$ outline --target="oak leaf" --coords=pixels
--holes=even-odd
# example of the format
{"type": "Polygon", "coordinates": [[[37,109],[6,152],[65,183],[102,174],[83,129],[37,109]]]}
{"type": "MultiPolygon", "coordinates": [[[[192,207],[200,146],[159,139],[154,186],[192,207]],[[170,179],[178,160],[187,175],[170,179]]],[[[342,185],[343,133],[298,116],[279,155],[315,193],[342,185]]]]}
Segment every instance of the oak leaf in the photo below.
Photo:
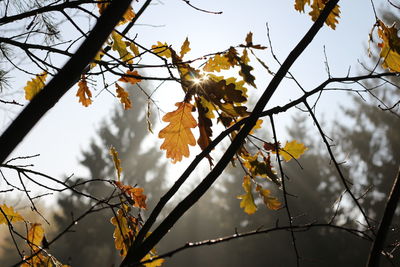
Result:
{"type": "MultiPolygon", "coordinates": [[[[298,143],[295,139],[294,141],[288,142],[287,141],[284,147],[279,149],[279,153],[284,159],[287,162],[291,160],[293,158],[297,159],[298,158],[308,149],[304,144],[300,143],[298,143]]],[[[271,152],[276,154],[275,150],[271,152]]]]}
{"type": "MultiPolygon", "coordinates": [[[[132,7],[130,5],[127,10],[123,16],[118,24],[118,25],[122,25],[128,22],[132,21],[132,20],[135,16],[135,14],[132,7]]],[[[100,14],[104,14],[103,13],[109,5],[111,3],[107,2],[99,2],[97,4],[99,11],[100,14]]]]}
{"type": "Polygon", "coordinates": [[[243,161],[243,165],[248,171],[251,175],[255,177],[257,176],[263,178],[267,178],[269,179],[277,185],[280,186],[281,182],[279,178],[276,174],[271,164],[269,156],[264,156],[264,155],[260,153],[256,153],[256,154],[252,156],[252,155],[241,154],[240,157],[241,157],[243,161]],[[262,160],[260,160],[260,154],[262,160]]]}
{"type": "Polygon", "coordinates": [[[122,35],[114,31],[113,31],[111,35],[111,37],[113,41],[112,48],[113,50],[118,52],[121,60],[131,64],[133,63],[133,57],[127,49],[127,45],[126,44],[122,39],[122,35]]]}
{"type": "Polygon", "coordinates": [[[241,209],[242,207],[246,213],[250,215],[256,212],[257,208],[255,204],[254,199],[252,192],[252,185],[251,178],[247,175],[245,175],[243,181],[242,186],[244,189],[246,193],[236,197],[241,200],[240,205],[241,209]]]}
{"type": "Polygon", "coordinates": [[[116,83],[116,85],[115,83],[117,89],[116,90],[117,96],[120,100],[120,102],[124,105],[124,109],[126,110],[132,108],[132,103],[129,97],[129,93],[116,83]]]}
{"type": "Polygon", "coordinates": [[[28,244],[31,248],[33,252],[34,251],[40,250],[40,247],[42,243],[42,241],[44,237],[44,230],[40,223],[31,223],[30,226],[27,237],[28,244]]]}
{"type": "Polygon", "coordinates": [[[276,210],[280,209],[282,205],[281,202],[279,202],[277,198],[270,195],[271,194],[270,190],[266,189],[263,189],[261,186],[257,185],[256,189],[259,193],[262,198],[264,203],[267,207],[268,208],[272,210],[276,210]]]}
{"type": "Polygon", "coordinates": [[[144,188],[134,187],[129,185],[125,185],[121,182],[116,180],[115,184],[121,191],[126,196],[128,197],[132,205],[139,208],[143,209],[147,209],[146,202],[146,195],[142,192],[144,192],[144,188]]]}
{"type": "Polygon", "coordinates": [[[115,227],[113,235],[114,239],[115,248],[120,251],[120,256],[125,257],[129,248],[132,244],[137,228],[137,219],[133,217],[126,214],[127,212],[123,206],[123,209],[119,209],[117,212],[117,216],[112,217],[110,221],[115,227]]]}
{"type": "Polygon", "coordinates": [[[87,107],[92,103],[91,96],[92,98],[92,94],[89,88],[88,88],[86,79],[83,77],[78,83],[78,90],[76,94],[76,95],[79,99],[79,102],[82,103],[83,106],[87,107]]]}
{"type": "Polygon", "coordinates": [[[36,76],[36,77],[27,82],[26,86],[24,87],[25,93],[25,99],[28,100],[32,100],[34,96],[42,90],[45,85],[45,82],[48,74],[46,71],[42,73],[37,75],[36,76]]]}
{"type": "MultiPolygon", "coordinates": [[[[212,123],[211,119],[207,117],[206,109],[202,106],[200,98],[196,98],[196,102],[198,113],[198,125],[200,134],[198,139],[197,142],[200,147],[202,150],[206,149],[211,142],[212,131],[211,126],[212,128],[212,123]]],[[[212,165],[212,159],[209,153],[206,157],[208,158],[210,165],[212,165]]]]}
{"type": "Polygon", "coordinates": [[[198,125],[191,113],[194,107],[192,104],[184,102],[179,102],[175,104],[178,107],[175,111],[167,113],[163,118],[163,121],[169,122],[169,125],[162,129],[159,133],[159,138],[163,138],[165,139],[163,143],[160,148],[167,151],[167,158],[171,158],[173,163],[175,163],[182,160],[182,156],[187,157],[190,155],[188,145],[194,146],[196,143],[195,139],[191,131],[191,128],[195,128],[198,125]]]}
{"type": "Polygon", "coordinates": [[[231,68],[232,66],[228,58],[224,55],[216,54],[216,55],[208,60],[205,64],[203,68],[204,71],[209,72],[215,72],[213,71],[219,72],[222,70],[227,70],[231,68]]]}
{"type": "Polygon", "coordinates": [[[152,46],[152,51],[159,56],[169,58],[171,57],[171,51],[168,46],[167,43],[164,43],[164,44],[159,41],[158,40],[157,44],[152,46]]]}
{"type": "MultiPolygon", "coordinates": [[[[313,21],[316,21],[328,1],[329,0],[313,0],[311,3],[311,0],[295,0],[295,4],[294,6],[296,10],[300,12],[304,12],[305,10],[305,5],[306,5],[310,6],[311,10],[309,13],[313,21]]],[[[336,5],[329,15],[325,22],[327,25],[333,29],[335,29],[338,22],[338,18],[340,17],[340,9],[339,5],[336,5]]]]}
{"type": "Polygon", "coordinates": [[[382,67],[388,69],[392,72],[400,72],[400,40],[397,33],[398,29],[393,25],[390,27],[386,26],[382,21],[378,21],[378,35],[383,42],[378,45],[381,49],[380,56],[383,60],[382,67]]]}
{"type": "Polygon", "coordinates": [[[135,71],[131,71],[129,69],[126,73],[126,76],[122,76],[118,81],[124,82],[127,83],[131,83],[133,85],[137,83],[142,81],[142,79],[140,79],[140,76],[136,70],[135,71]]]}
{"type": "Polygon", "coordinates": [[[189,46],[190,46],[190,42],[189,41],[187,37],[181,47],[180,56],[180,58],[184,58],[182,57],[191,50],[189,46]]]}
{"type": "Polygon", "coordinates": [[[12,206],[9,207],[5,204],[1,205],[0,206],[0,224],[6,224],[15,222],[24,221],[24,219],[19,213],[15,212],[12,206]]]}

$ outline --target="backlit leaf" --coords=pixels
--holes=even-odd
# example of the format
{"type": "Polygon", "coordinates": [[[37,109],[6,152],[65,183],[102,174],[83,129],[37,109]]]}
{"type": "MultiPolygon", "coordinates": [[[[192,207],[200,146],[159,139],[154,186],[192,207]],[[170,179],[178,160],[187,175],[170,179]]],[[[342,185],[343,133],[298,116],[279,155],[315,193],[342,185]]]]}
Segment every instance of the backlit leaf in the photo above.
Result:
{"type": "MultiPolygon", "coordinates": [[[[135,16],[135,14],[132,7],[130,5],[127,10],[123,16],[118,24],[118,25],[122,25],[128,22],[132,21],[132,20],[135,16]]],[[[101,3],[97,3],[98,9],[99,9],[99,13],[102,14],[106,9],[109,5],[111,3],[107,2],[99,2],[101,3]]]]}
{"type": "Polygon", "coordinates": [[[28,244],[34,252],[35,251],[39,250],[44,236],[44,230],[40,223],[31,223],[30,226],[27,237],[28,243],[28,244]]]}
{"type": "MultiPolygon", "coordinates": [[[[287,141],[285,145],[283,148],[279,149],[279,154],[283,157],[286,162],[290,161],[293,158],[298,158],[308,149],[304,144],[300,143],[298,143],[295,139],[294,141],[288,142],[287,141]]],[[[272,151],[272,153],[277,153],[274,151],[272,151]]]]}
{"type": "MultiPolygon", "coordinates": [[[[316,21],[328,0],[313,0],[311,3],[311,0],[295,0],[295,4],[294,6],[296,10],[300,12],[304,12],[305,11],[305,7],[306,5],[310,6],[311,10],[309,13],[313,21],[316,21]]],[[[339,5],[336,5],[329,15],[325,22],[325,23],[333,29],[335,29],[338,22],[338,18],[340,17],[340,9],[339,5]]]]}
{"type": "MultiPolygon", "coordinates": [[[[163,264],[165,260],[161,258],[156,260],[155,260],[151,262],[147,263],[144,264],[145,267],[159,267],[163,264]]],[[[148,253],[142,260],[143,261],[150,260],[157,256],[155,251],[153,248],[152,252],[148,253]]]]}
{"type": "Polygon", "coordinates": [[[129,93],[116,83],[116,85],[115,83],[117,89],[116,90],[117,96],[120,100],[120,102],[124,105],[124,109],[126,110],[131,108],[132,106],[132,105],[131,101],[129,97],[129,93]]]}
{"type": "Polygon", "coordinates": [[[131,201],[130,201],[134,207],[145,209],[147,208],[146,203],[146,195],[143,194],[144,190],[143,188],[135,187],[129,185],[125,185],[119,181],[116,181],[115,183],[117,187],[121,190],[121,192],[127,196],[131,201]]]}
{"type": "Polygon", "coordinates": [[[252,156],[252,155],[241,154],[240,157],[241,157],[243,161],[243,165],[253,177],[257,177],[267,178],[274,182],[276,185],[280,186],[281,184],[279,177],[276,174],[271,164],[269,156],[265,156],[260,153],[256,153],[256,154],[252,156]],[[261,155],[261,159],[260,161],[260,157],[261,155]]]}
{"type": "MultiPolygon", "coordinates": [[[[198,125],[200,134],[198,139],[197,142],[201,149],[203,150],[207,148],[207,147],[211,142],[212,131],[211,126],[212,128],[212,123],[211,119],[208,118],[206,114],[206,109],[202,106],[200,98],[196,98],[196,102],[198,113],[198,125]]],[[[210,163],[211,166],[212,164],[212,159],[210,155],[208,153],[207,157],[210,163]]]]}
{"type": "Polygon", "coordinates": [[[196,143],[195,139],[191,131],[191,128],[195,128],[197,124],[191,113],[194,106],[191,103],[180,102],[175,104],[178,107],[175,111],[167,113],[163,118],[163,121],[168,122],[170,124],[159,132],[159,138],[163,138],[165,139],[163,143],[160,148],[167,150],[167,158],[171,158],[173,163],[176,163],[177,161],[181,161],[183,156],[188,158],[189,154],[189,145],[194,146],[196,143]]]}
{"type": "Polygon", "coordinates": [[[232,65],[231,64],[229,61],[229,59],[223,55],[218,54],[211,58],[206,62],[206,63],[203,68],[204,71],[209,72],[215,72],[213,71],[219,72],[222,70],[226,70],[230,69],[232,65]]]}
{"type": "Polygon", "coordinates": [[[125,257],[129,248],[132,244],[135,234],[137,230],[137,223],[138,225],[137,219],[133,217],[126,214],[127,210],[119,209],[117,212],[117,216],[112,217],[110,221],[115,227],[113,235],[116,249],[120,251],[120,256],[125,257]]]}
{"type": "Polygon", "coordinates": [[[140,77],[140,76],[136,70],[134,71],[130,71],[129,69],[126,73],[126,76],[122,76],[118,81],[124,82],[127,83],[131,83],[133,85],[137,83],[142,81],[140,77]]]}
{"type": "Polygon", "coordinates": [[[166,57],[166,58],[170,58],[171,56],[171,52],[167,44],[167,43],[162,44],[162,43],[158,41],[157,44],[152,46],[152,51],[159,56],[166,57]]]}
{"type": "Polygon", "coordinates": [[[45,85],[45,83],[47,76],[47,72],[43,72],[43,73],[36,75],[36,77],[31,79],[31,81],[28,81],[25,87],[24,86],[25,94],[25,99],[28,100],[32,100],[35,95],[41,90],[42,90],[45,85]]]}
{"type": "Polygon", "coordinates": [[[389,70],[393,72],[400,72],[400,40],[397,33],[398,29],[393,25],[390,27],[386,26],[382,21],[378,21],[378,34],[383,43],[378,44],[381,49],[380,56],[383,60],[382,67],[389,70]]]}
{"type": "Polygon", "coordinates": [[[133,59],[133,57],[127,49],[127,45],[126,44],[122,39],[122,35],[114,31],[113,31],[111,35],[111,37],[113,41],[112,48],[113,50],[118,52],[121,60],[129,63],[132,64],[133,62],[132,57],[133,59]]]}
{"type": "Polygon", "coordinates": [[[78,90],[76,94],[76,95],[79,99],[79,102],[82,103],[83,106],[87,107],[92,103],[91,96],[92,98],[92,94],[87,85],[87,82],[85,78],[83,76],[78,83],[78,90]]]}
{"type": "Polygon", "coordinates": [[[0,206],[0,224],[8,224],[8,222],[12,223],[15,222],[24,221],[24,219],[19,213],[15,212],[12,206],[9,207],[5,204],[1,205],[0,206]]]}
{"type": "Polygon", "coordinates": [[[116,150],[113,146],[111,146],[109,152],[112,157],[114,164],[115,169],[116,169],[118,181],[120,181],[120,179],[122,171],[121,162],[118,156],[118,152],[116,150]]]}
{"type": "Polygon", "coordinates": [[[181,47],[180,56],[180,58],[184,58],[182,57],[191,50],[189,46],[190,46],[190,42],[189,41],[187,37],[181,47]]]}
{"type": "Polygon", "coordinates": [[[240,206],[240,207],[244,209],[245,212],[250,215],[251,214],[255,213],[257,209],[257,207],[254,202],[254,198],[252,194],[252,184],[251,179],[248,175],[244,176],[243,183],[242,185],[246,193],[236,197],[239,199],[241,199],[240,206]]]}
{"type": "Polygon", "coordinates": [[[270,195],[271,194],[270,190],[266,189],[264,189],[260,186],[259,185],[256,187],[256,191],[258,191],[263,200],[264,203],[267,207],[268,208],[272,210],[276,210],[280,209],[282,205],[278,200],[278,199],[270,195]]]}
{"type": "Polygon", "coordinates": [[[103,49],[100,49],[97,53],[93,60],[90,64],[90,68],[92,69],[93,68],[98,64],[94,61],[100,61],[103,56],[104,56],[105,52],[104,53],[103,49]]]}

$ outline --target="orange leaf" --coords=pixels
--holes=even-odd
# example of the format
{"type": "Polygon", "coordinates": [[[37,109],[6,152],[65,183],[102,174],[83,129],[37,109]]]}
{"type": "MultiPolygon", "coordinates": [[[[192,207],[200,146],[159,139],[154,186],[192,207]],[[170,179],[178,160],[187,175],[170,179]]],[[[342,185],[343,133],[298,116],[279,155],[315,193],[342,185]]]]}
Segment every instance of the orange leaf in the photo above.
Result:
{"type": "Polygon", "coordinates": [[[44,236],[44,230],[40,223],[31,223],[31,226],[28,232],[27,238],[29,246],[30,246],[33,251],[35,251],[39,250],[44,236]]]}
{"type": "Polygon", "coordinates": [[[110,221],[115,227],[114,233],[113,234],[115,246],[120,252],[120,256],[125,257],[129,248],[130,247],[134,237],[136,229],[131,229],[137,227],[137,220],[133,217],[128,215],[120,208],[117,212],[117,216],[112,217],[110,221]]]}
{"type": "Polygon", "coordinates": [[[147,208],[146,203],[146,198],[147,198],[145,194],[143,194],[144,190],[143,188],[135,187],[133,187],[129,185],[124,185],[122,182],[116,181],[115,184],[122,192],[123,193],[131,200],[134,201],[132,205],[139,208],[145,209],[147,208]]]}
{"type": "Polygon", "coordinates": [[[141,77],[140,76],[137,71],[132,71],[128,70],[126,74],[127,76],[122,76],[118,81],[124,82],[126,83],[130,83],[134,85],[135,84],[142,81],[139,77],[141,77]],[[136,77],[131,77],[134,76],[136,77]]]}
{"type": "Polygon", "coordinates": [[[159,132],[159,138],[166,138],[160,148],[167,150],[167,158],[171,158],[173,163],[176,163],[177,161],[181,161],[183,156],[188,157],[190,155],[188,145],[194,146],[196,142],[190,128],[194,128],[197,126],[197,122],[192,115],[191,112],[194,106],[192,104],[183,102],[179,102],[175,105],[179,108],[172,112],[167,113],[163,118],[163,121],[171,123],[159,132]]]}
{"type": "Polygon", "coordinates": [[[82,78],[78,83],[78,90],[76,94],[77,97],[79,97],[79,102],[82,103],[83,106],[87,107],[92,103],[91,96],[92,98],[92,94],[87,85],[85,78],[82,78]]]}
{"type": "Polygon", "coordinates": [[[129,93],[126,91],[120,86],[116,83],[116,88],[117,97],[120,98],[120,102],[124,105],[124,109],[126,110],[131,108],[132,106],[131,100],[129,98],[129,93]]]}

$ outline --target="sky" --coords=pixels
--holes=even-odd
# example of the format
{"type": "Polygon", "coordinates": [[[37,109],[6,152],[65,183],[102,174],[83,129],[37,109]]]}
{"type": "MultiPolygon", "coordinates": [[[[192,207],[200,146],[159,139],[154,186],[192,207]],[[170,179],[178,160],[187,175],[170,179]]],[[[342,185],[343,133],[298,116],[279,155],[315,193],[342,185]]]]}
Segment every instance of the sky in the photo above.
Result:
{"type": "MultiPolygon", "coordinates": [[[[154,2],[138,21],[138,25],[131,30],[131,36],[137,35],[136,40],[143,45],[150,46],[160,41],[166,42],[178,51],[185,38],[189,38],[191,50],[186,57],[197,58],[206,54],[225,50],[231,46],[243,43],[248,31],[253,32],[253,42],[270,47],[257,53],[271,69],[276,71],[278,66],[271,56],[271,48],[268,43],[266,23],[268,23],[273,50],[280,61],[284,59],[306,32],[312,24],[310,17],[294,10],[294,0],[273,1],[269,0],[221,0],[217,1],[205,0],[190,1],[194,6],[211,11],[223,11],[220,15],[206,13],[193,9],[182,0],[164,0],[154,2]]],[[[78,163],[82,150],[88,147],[90,140],[94,137],[99,126],[107,117],[118,102],[113,96],[104,91],[94,98],[94,103],[88,108],[82,107],[75,95],[76,87],[63,97],[55,107],[46,114],[13,153],[11,157],[41,154],[36,158],[31,160],[35,169],[56,177],[63,177],[73,173],[78,176],[88,174],[78,163]]],[[[374,16],[370,1],[360,0],[341,1],[341,17],[336,30],[324,27],[311,44],[292,67],[291,72],[307,90],[311,90],[327,78],[324,50],[327,56],[332,76],[346,76],[350,66],[352,74],[356,74],[359,68],[357,60],[365,60],[369,33],[374,23],[374,16]]],[[[350,105],[346,93],[324,93],[317,107],[317,115],[331,120],[337,117],[339,105],[350,105]]],[[[174,109],[174,103],[183,100],[178,84],[167,82],[154,95],[154,100],[159,104],[161,109],[167,112],[174,109]]],[[[267,107],[282,105],[300,96],[300,92],[292,82],[283,82],[267,107]]],[[[249,89],[252,99],[256,99],[266,87],[271,77],[253,58],[250,64],[254,67],[257,89],[249,89]]],[[[19,90],[18,96],[23,104],[27,102],[23,98],[23,88],[28,78],[19,73],[13,80],[13,89],[19,90]]],[[[285,139],[284,128],[290,124],[290,117],[296,113],[289,113],[277,118],[278,135],[285,139]]],[[[19,110],[0,110],[2,132],[19,110]]],[[[173,167],[181,170],[191,162],[189,158],[173,167]]],[[[160,144],[156,130],[151,139],[156,144],[160,144]]],[[[145,1],[134,2],[135,11],[145,1]]],[[[375,0],[375,5],[379,8],[385,1],[375,0]]],[[[190,155],[195,155],[199,150],[193,149],[190,155]]],[[[133,98],[133,108],[141,108],[136,106],[133,98]]],[[[156,88],[158,81],[151,84],[156,88]]],[[[147,74],[162,75],[162,73],[151,73],[147,74]]]]}

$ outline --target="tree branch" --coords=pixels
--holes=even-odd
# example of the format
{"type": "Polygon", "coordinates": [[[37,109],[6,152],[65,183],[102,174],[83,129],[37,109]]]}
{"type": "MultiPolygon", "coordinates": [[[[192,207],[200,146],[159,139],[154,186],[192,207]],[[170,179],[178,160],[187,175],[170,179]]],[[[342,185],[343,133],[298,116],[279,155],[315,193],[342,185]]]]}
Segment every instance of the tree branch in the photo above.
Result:
{"type": "Polygon", "coordinates": [[[129,6],[132,0],[122,0],[120,1],[113,1],[104,13],[99,19],[89,36],[80,47],[73,57],[69,60],[56,76],[37,94],[29,104],[19,115],[0,137],[0,147],[2,148],[0,154],[0,163],[3,163],[8,156],[46,112],[52,108],[58,101],[74,84],[78,80],[80,75],[85,68],[94,57],[129,6]]]}
{"type": "Polygon", "coordinates": [[[194,190],[183,200],[175,208],[154,231],[137,249],[132,246],[128,251],[127,255],[120,266],[128,266],[132,263],[138,262],[158,243],[179,219],[193,204],[197,202],[200,198],[209,188],[219,176],[228,164],[251,130],[256,123],[260,115],[289,69],[292,65],[312,41],[321,28],[330,13],[340,0],[330,0],[327,4],[319,17],[302,39],[289,55],[269,84],[265,90],[245,124],[214,168],[194,190]]]}
{"type": "Polygon", "coordinates": [[[367,267],[372,267],[379,266],[379,259],[383,249],[385,240],[392,220],[400,198],[400,167],[396,177],[390,194],[384,212],[377,234],[370,251],[367,267]]]}

